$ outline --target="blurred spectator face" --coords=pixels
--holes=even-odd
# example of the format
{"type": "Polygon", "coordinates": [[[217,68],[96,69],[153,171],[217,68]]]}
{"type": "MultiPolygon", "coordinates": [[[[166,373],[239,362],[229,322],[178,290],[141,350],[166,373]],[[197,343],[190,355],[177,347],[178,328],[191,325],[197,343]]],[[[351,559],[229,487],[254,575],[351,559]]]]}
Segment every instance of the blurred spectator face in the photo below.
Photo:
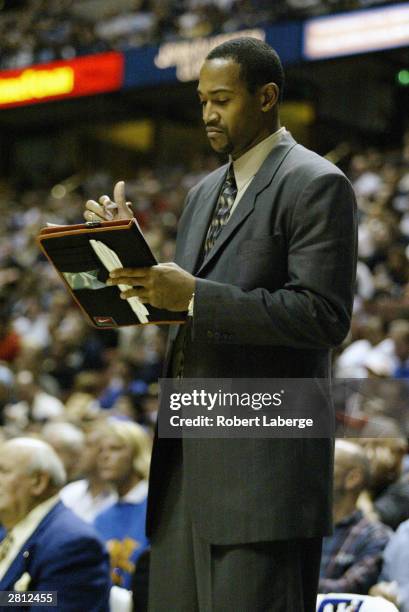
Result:
{"type": "Polygon", "coordinates": [[[157,416],[159,408],[159,400],[157,391],[155,385],[151,385],[153,388],[150,393],[146,395],[143,399],[142,403],[142,407],[143,413],[149,424],[156,424],[157,416]]]}
{"type": "Polygon", "coordinates": [[[88,393],[80,392],[74,392],[65,403],[65,412],[67,417],[70,422],[76,425],[85,431],[90,431],[100,415],[99,412],[99,407],[94,396],[88,393]]]}
{"type": "Polygon", "coordinates": [[[60,458],[66,470],[68,478],[71,480],[79,474],[79,456],[64,444],[62,441],[57,440],[53,441],[52,445],[55,450],[60,458]]]}
{"type": "Polygon", "coordinates": [[[28,469],[30,464],[31,456],[29,450],[13,444],[13,440],[1,444],[0,449],[0,522],[6,526],[11,523],[15,524],[25,517],[43,494],[49,484],[49,476],[36,472],[32,472],[28,469]]]}
{"type": "Polygon", "coordinates": [[[28,402],[29,404],[32,403],[37,392],[38,391],[37,386],[34,381],[34,376],[29,370],[25,370],[18,373],[16,379],[16,392],[18,399],[28,402]]]}
{"type": "Polygon", "coordinates": [[[377,493],[398,479],[401,473],[402,467],[402,461],[407,449],[407,445],[405,440],[398,438],[381,438],[377,439],[370,438],[359,440],[359,444],[363,447],[371,466],[371,480],[370,485],[371,491],[377,493]]]}
{"type": "Polygon", "coordinates": [[[218,153],[230,153],[235,158],[244,153],[252,144],[261,130],[264,115],[261,111],[258,95],[250,93],[246,83],[240,77],[240,65],[231,59],[216,59],[205,61],[201,70],[198,91],[202,106],[203,120],[208,131],[208,138],[213,149],[218,153]],[[216,94],[211,92],[219,90],[216,94]]]}
{"type": "Polygon", "coordinates": [[[60,422],[56,423],[49,423],[45,425],[42,431],[42,435],[46,442],[51,445],[56,452],[63,464],[66,472],[68,481],[72,481],[80,475],[81,465],[81,460],[85,447],[85,438],[82,431],[78,428],[66,422],[60,422]]]}
{"type": "Polygon", "coordinates": [[[36,346],[33,346],[27,343],[24,343],[21,348],[21,350],[14,363],[16,370],[19,371],[24,370],[32,372],[36,372],[40,369],[42,362],[42,353],[41,349],[36,346]]]}
{"type": "Polygon", "coordinates": [[[364,468],[358,456],[363,454],[360,448],[349,442],[340,440],[336,442],[335,449],[334,478],[334,503],[337,503],[347,495],[351,494],[357,497],[360,492],[363,488],[365,483],[365,477],[364,468]]]}
{"type": "Polygon", "coordinates": [[[378,317],[370,317],[362,327],[362,337],[368,340],[373,346],[377,344],[382,340],[384,336],[383,331],[383,325],[382,320],[378,317]]]}
{"type": "Polygon", "coordinates": [[[389,249],[387,257],[387,264],[389,269],[395,274],[396,280],[400,280],[405,283],[409,278],[409,263],[405,253],[405,249],[402,247],[398,247],[394,246],[389,249]]]}
{"type": "Polygon", "coordinates": [[[101,431],[94,429],[89,432],[86,436],[84,449],[81,456],[80,467],[81,476],[87,477],[94,475],[97,470],[98,464],[98,458],[100,451],[101,435],[101,431]]]}
{"type": "Polygon", "coordinates": [[[351,173],[353,177],[353,178],[357,178],[359,176],[364,172],[368,170],[368,162],[365,156],[359,154],[352,156],[351,165],[351,173]]]}
{"type": "Polygon", "coordinates": [[[116,414],[125,416],[131,419],[136,419],[137,413],[136,407],[133,399],[130,395],[124,394],[126,395],[120,395],[115,402],[112,408],[112,412],[116,414]]]}
{"type": "Polygon", "coordinates": [[[111,433],[101,439],[100,453],[98,457],[98,467],[102,480],[116,484],[127,481],[132,475],[134,471],[133,464],[133,449],[117,436],[111,433]]]}
{"type": "Polygon", "coordinates": [[[25,472],[27,465],[27,458],[21,458],[17,461],[15,457],[10,454],[7,449],[7,444],[2,444],[0,448],[0,522],[7,522],[7,518],[13,514],[21,518],[26,515],[33,485],[33,478],[28,476],[25,472]]]}
{"type": "Polygon", "coordinates": [[[106,370],[105,373],[106,378],[105,385],[111,384],[117,386],[125,386],[132,381],[132,369],[128,361],[119,357],[119,359],[114,359],[106,370]]]}
{"type": "Polygon", "coordinates": [[[392,229],[389,224],[385,221],[378,218],[374,218],[369,221],[369,227],[375,247],[379,249],[385,248],[391,244],[393,239],[393,233],[392,229]]]}

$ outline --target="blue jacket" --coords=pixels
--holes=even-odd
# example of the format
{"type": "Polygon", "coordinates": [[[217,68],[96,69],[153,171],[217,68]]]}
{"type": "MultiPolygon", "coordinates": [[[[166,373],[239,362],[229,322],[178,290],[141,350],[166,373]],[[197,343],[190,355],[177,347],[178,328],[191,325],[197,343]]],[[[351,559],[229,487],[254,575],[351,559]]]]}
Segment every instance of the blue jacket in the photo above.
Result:
{"type": "Polygon", "coordinates": [[[94,521],[95,528],[106,543],[110,554],[112,583],[127,589],[131,589],[132,578],[138,558],[147,547],[149,543],[145,533],[146,509],[147,502],[146,498],[139,503],[130,503],[120,500],[99,514],[94,521]]]}
{"type": "MultiPolygon", "coordinates": [[[[23,546],[0,582],[0,590],[12,590],[15,583],[25,573],[30,574],[31,580],[27,588],[28,591],[57,591],[58,606],[49,609],[61,612],[78,612],[82,610],[88,612],[109,612],[109,594],[110,590],[109,563],[108,555],[103,544],[92,527],[84,522],[59,501],[44,518],[23,546]]],[[[37,612],[38,607],[20,608],[14,607],[13,610],[27,609],[37,612]]],[[[1,612],[7,612],[11,608],[0,606],[1,612]]]]}

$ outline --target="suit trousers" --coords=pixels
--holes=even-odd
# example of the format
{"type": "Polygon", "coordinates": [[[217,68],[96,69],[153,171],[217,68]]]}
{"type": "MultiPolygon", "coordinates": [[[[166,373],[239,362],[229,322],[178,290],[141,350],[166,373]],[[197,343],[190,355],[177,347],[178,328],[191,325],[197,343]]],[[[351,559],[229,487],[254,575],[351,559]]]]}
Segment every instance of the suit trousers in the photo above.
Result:
{"type": "Polygon", "coordinates": [[[149,612],[315,612],[322,539],[317,538],[251,543],[236,545],[214,545],[204,540],[197,532],[191,519],[183,483],[183,462],[181,456],[174,468],[161,511],[159,524],[152,537],[152,546],[150,563],[149,612]]]}

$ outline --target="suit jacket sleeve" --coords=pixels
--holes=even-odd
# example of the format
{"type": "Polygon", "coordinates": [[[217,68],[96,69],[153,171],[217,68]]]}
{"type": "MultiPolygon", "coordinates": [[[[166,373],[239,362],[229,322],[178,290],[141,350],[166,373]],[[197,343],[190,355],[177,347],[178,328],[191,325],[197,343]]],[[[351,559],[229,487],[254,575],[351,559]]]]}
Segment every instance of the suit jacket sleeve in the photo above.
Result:
{"type": "Polygon", "coordinates": [[[289,214],[288,233],[286,237],[287,281],[281,289],[271,292],[262,287],[246,291],[237,286],[199,278],[196,285],[192,333],[194,341],[217,342],[225,344],[263,344],[287,346],[297,348],[327,348],[341,344],[349,329],[354,290],[356,261],[356,207],[354,194],[351,185],[344,175],[335,172],[318,175],[294,199],[294,204],[289,214]]]}
{"type": "MultiPolygon", "coordinates": [[[[48,563],[39,580],[35,585],[35,591],[58,591],[58,611],[63,612],[76,612],[80,609],[89,612],[109,612],[109,598],[110,584],[108,555],[101,542],[92,537],[79,539],[66,543],[60,547],[54,560],[48,563]]],[[[32,608],[34,612],[38,608],[32,608]]]]}

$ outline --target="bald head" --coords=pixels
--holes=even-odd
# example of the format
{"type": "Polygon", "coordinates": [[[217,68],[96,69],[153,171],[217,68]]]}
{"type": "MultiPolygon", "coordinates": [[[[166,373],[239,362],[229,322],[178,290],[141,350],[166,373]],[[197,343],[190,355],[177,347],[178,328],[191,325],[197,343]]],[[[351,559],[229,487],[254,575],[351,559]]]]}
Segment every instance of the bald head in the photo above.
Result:
{"type": "Polygon", "coordinates": [[[4,524],[7,529],[11,528],[25,517],[35,506],[56,494],[66,481],[65,471],[61,461],[51,446],[44,442],[36,439],[23,437],[9,440],[1,444],[0,449],[0,522],[4,524]]]}
{"type": "Polygon", "coordinates": [[[64,467],[56,452],[48,443],[34,438],[24,437],[20,437],[8,441],[3,444],[4,452],[9,452],[15,462],[19,464],[20,468],[30,474],[37,471],[46,473],[49,477],[52,485],[59,488],[65,485],[66,477],[64,467]]]}

